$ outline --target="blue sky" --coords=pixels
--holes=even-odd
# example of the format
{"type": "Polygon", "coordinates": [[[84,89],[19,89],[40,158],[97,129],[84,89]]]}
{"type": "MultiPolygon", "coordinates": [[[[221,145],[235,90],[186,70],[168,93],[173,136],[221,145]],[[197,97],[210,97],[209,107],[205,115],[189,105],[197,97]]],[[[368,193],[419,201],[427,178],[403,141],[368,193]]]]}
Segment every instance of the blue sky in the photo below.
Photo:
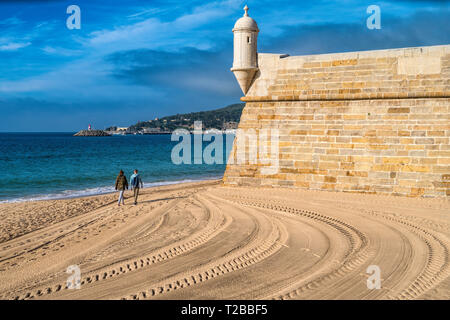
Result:
{"type": "Polygon", "coordinates": [[[258,41],[259,52],[286,53],[294,55],[446,44],[450,44],[450,1],[431,1],[409,0],[385,1],[344,0],[336,1],[307,0],[303,1],[233,0],[218,1],[130,0],[126,1],[102,0],[41,1],[23,0],[0,0],[0,127],[0,131],[76,131],[90,124],[99,129],[110,125],[127,126],[141,120],[147,120],[166,115],[211,109],[238,102],[242,94],[230,70],[232,62],[232,26],[242,14],[245,3],[250,7],[249,13],[258,23],[260,30],[258,41]],[[81,9],[81,30],[70,30],[66,27],[67,7],[76,3],[81,9]],[[381,30],[370,30],[366,28],[367,7],[374,4],[381,7],[381,30]]]}

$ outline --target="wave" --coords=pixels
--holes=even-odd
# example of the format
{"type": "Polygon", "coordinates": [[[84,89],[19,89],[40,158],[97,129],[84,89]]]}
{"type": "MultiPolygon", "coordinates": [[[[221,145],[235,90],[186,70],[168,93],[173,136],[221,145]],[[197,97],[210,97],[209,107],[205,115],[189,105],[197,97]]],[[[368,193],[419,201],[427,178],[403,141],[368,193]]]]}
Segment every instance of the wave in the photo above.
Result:
{"type": "MultiPolygon", "coordinates": [[[[103,187],[90,188],[82,190],[66,190],[58,193],[54,193],[42,195],[33,195],[10,199],[4,200],[0,200],[0,204],[3,203],[13,203],[33,201],[55,200],[76,198],[92,196],[105,194],[112,193],[116,192],[113,186],[105,186],[103,187]]],[[[162,181],[158,182],[144,183],[144,188],[156,187],[160,186],[178,184],[182,183],[197,182],[208,180],[212,180],[221,179],[223,176],[218,176],[214,177],[206,177],[198,179],[188,179],[169,181],[162,181]]]]}

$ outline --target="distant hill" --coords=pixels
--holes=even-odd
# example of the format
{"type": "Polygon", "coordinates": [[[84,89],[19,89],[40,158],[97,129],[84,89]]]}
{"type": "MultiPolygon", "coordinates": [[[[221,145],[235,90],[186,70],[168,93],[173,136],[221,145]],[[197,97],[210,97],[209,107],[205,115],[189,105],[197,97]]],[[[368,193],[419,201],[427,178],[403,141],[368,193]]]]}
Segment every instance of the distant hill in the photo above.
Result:
{"type": "MultiPolygon", "coordinates": [[[[203,121],[203,129],[212,129],[212,128],[221,130],[237,128],[245,103],[241,103],[214,110],[197,112],[182,114],[178,114],[161,118],[157,118],[153,120],[139,122],[129,127],[127,131],[129,133],[141,131],[158,133],[156,132],[171,132],[178,128],[193,129],[194,121],[203,121]]],[[[111,127],[106,130],[114,131],[117,127],[111,127]]]]}

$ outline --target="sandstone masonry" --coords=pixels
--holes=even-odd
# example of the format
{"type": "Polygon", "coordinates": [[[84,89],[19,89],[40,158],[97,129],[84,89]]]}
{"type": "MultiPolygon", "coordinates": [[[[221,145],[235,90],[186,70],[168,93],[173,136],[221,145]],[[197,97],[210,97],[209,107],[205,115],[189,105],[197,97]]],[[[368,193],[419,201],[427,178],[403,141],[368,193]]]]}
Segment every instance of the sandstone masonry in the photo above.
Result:
{"type": "MultiPolygon", "coordinates": [[[[282,186],[352,192],[359,192],[409,196],[450,197],[450,45],[439,46],[289,57],[285,55],[258,54],[258,71],[246,95],[241,100],[246,102],[239,126],[237,137],[247,130],[277,129],[279,133],[279,168],[276,174],[265,175],[261,173],[262,164],[247,162],[239,164],[229,161],[224,177],[225,185],[249,185],[282,186]]],[[[236,157],[236,142],[230,157],[236,157]]]]}

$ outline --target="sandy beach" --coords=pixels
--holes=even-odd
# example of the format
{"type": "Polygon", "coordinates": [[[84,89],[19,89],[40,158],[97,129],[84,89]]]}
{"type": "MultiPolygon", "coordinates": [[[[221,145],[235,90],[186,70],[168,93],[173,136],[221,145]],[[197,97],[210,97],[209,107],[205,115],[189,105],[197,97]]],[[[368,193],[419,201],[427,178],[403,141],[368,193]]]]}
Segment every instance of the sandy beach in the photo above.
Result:
{"type": "Polygon", "coordinates": [[[131,191],[127,192],[126,206],[117,207],[115,194],[74,199],[0,204],[0,299],[450,299],[450,202],[443,199],[427,199],[273,188],[225,187],[217,180],[144,189],[138,205],[132,205],[131,191]],[[81,289],[66,289],[67,269],[69,265],[78,265],[81,271],[81,289]],[[372,264],[381,269],[381,289],[368,289],[366,270],[372,264]]]}

